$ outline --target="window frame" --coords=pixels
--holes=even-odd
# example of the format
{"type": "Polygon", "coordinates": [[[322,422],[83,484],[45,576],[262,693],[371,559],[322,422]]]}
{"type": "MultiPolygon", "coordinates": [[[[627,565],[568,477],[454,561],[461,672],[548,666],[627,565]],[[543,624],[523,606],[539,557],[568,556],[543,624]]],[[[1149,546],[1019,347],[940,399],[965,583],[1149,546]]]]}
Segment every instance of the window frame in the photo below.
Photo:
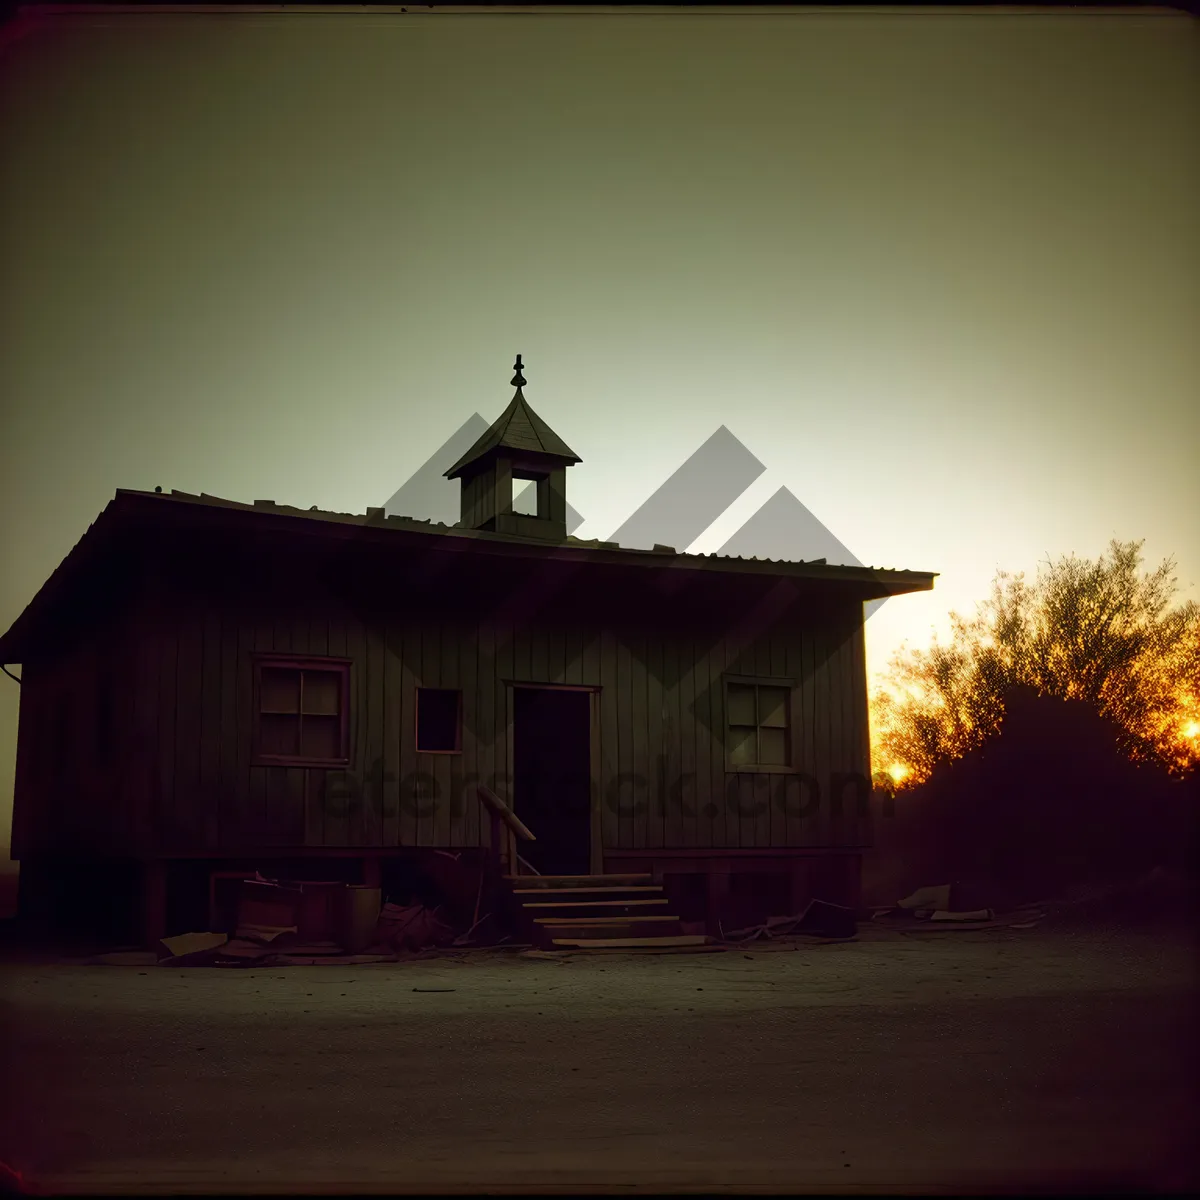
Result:
{"type": "Polygon", "coordinates": [[[426,755],[463,755],[463,688],[436,687],[428,685],[415,685],[413,693],[414,697],[414,724],[413,728],[415,753],[426,755]],[[422,748],[420,741],[420,694],[423,691],[452,692],[456,695],[457,703],[455,718],[455,748],[447,750],[435,750],[422,748]]]}
{"type": "MultiPolygon", "coordinates": [[[[352,659],[342,657],[261,653],[253,655],[252,748],[251,765],[271,766],[306,767],[321,769],[344,769],[350,765],[349,736],[350,676],[352,659]],[[286,755],[264,752],[262,748],[262,674],[264,669],[281,669],[315,673],[336,674],[339,679],[339,697],[338,756],[329,758],[302,754],[286,755]]],[[[304,713],[298,712],[295,716],[302,724],[304,713]]]]}
{"type": "Polygon", "coordinates": [[[723,714],[725,762],[726,773],[798,774],[800,769],[796,763],[795,744],[795,680],[790,677],[734,674],[725,674],[723,690],[724,710],[723,714]],[[739,763],[732,761],[732,730],[752,728],[743,724],[735,725],[730,720],[730,698],[731,686],[753,686],[755,690],[755,748],[756,756],[760,753],[758,733],[763,727],[758,721],[758,688],[773,688],[786,692],[784,738],[787,762],[780,764],[755,762],[739,763]]]}

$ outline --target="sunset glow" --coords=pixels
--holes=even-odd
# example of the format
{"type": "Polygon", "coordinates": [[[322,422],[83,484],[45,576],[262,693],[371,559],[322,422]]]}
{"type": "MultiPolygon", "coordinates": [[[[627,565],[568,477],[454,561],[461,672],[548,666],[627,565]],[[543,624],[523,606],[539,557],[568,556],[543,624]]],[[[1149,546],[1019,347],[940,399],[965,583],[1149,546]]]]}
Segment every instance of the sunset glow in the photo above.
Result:
{"type": "MultiPolygon", "coordinates": [[[[1149,760],[1153,759],[1177,774],[1187,773],[1200,766],[1200,702],[1189,696],[1180,699],[1177,706],[1145,722],[1141,727],[1126,727],[1126,732],[1133,734],[1145,749],[1134,758],[1149,760]]],[[[882,761],[874,732],[880,723],[877,704],[872,702],[873,750],[873,769],[877,775],[886,775],[898,789],[913,789],[928,779],[930,773],[896,760],[882,761]]],[[[923,706],[927,714],[945,709],[935,698],[923,706]]],[[[944,733],[948,733],[950,725],[948,714],[941,721],[944,733]]],[[[1079,690],[1075,687],[1070,689],[1065,698],[1074,698],[1079,690]]],[[[946,755],[948,761],[961,755],[946,755]]]]}
{"type": "MultiPolygon", "coordinates": [[[[1156,762],[1176,774],[1185,774],[1200,766],[1200,698],[1184,690],[1176,694],[1165,706],[1137,721],[1122,722],[1115,712],[1107,714],[1134,739],[1133,759],[1156,762]]],[[[930,772],[892,757],[885,758],[881,745],[881,733],[899,700],[919,712],[931,737],[937,737],[946,745],[954,745],[953,718],[942,697],[910,686],[899,693],[896,689],[881,690],[872,698],[871,715],[873,770],[889,778],[897,789],[913,789],[928,779],[930,772]]],[[[1082,689],[1078,680],[1070,680],[1062,693],[1064,699],[1079,699],[1082,689]]],[[[966,747],[945,756],[946,761],[960,757],[966,747]]],[[[970,722],[962,722],[960,729],[970,732],[970,722]]]]}
{"type": "Polygon", "coordinates": [[[1166,559],[1154,570],[1145,570],[1141,542],[1114,542],[1094,561],[1067,555],[1040,567],[1035,581],[1001,571],[971,618],[951,614],[952,637],[945,642],[935,635],[927,649],[902,648],[878,682],[871,699],[872,766],[899,787],[913,788],[928,778],[934,767],[977,749],[1001,730],[1004,692],[1016,684],[1042,695],[1085,704],[1114,724],[1130,760],[1154,764],[1176,776],[1186,775],[1200,765],[1200,690],[1194,685],[1200,670],[1200,606],[1188,599],[1180,603],[1173,559],[1166,559]]]}

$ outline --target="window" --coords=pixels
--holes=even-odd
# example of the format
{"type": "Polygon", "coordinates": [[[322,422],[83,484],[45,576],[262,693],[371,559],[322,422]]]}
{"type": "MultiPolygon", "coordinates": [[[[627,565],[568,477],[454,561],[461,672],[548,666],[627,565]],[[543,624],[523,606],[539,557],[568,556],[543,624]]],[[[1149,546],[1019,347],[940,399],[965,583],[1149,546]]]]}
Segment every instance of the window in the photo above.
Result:
{"type": "Polygon", "coordinates": [[[547,493],[549,474],[514,467],[512,471],[512,511],[517,514],[538,517],[546,516],[547,493]]]}
{"type": "Polygon", "coordinates": [[[790,686],[779,683],[731,682],[727,684],[727,722],[729,727],[728,766],[735,771],[743,766],[786,767],[790,765],[790,686]]]}
{"type": "Polygon", "coordinates": [[[418,688],[416,710],[416,748],[417,752],[440,753],[461,753],[461,691],[448,689],[418,688]]]}
{"type": "Polygon", "coordinates": [[[537,516],[537,484],[524,480],[513,478],[512,512],[522,515],[537,516]]]}
{"type": "Polygon", "coordinates": [[[257,760],[302,765],[342,765],[348,760],[348,696],[349,662],[337,660],[272,659],[259,659],[256,665],[257,760]]]}

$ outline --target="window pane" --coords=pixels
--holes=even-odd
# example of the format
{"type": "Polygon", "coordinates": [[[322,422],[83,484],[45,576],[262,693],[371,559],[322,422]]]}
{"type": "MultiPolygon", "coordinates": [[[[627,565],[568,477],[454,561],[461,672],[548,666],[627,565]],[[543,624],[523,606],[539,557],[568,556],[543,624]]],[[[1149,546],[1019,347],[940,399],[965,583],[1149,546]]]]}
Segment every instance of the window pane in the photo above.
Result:
{"type": "Polygon", "coordinates": [[[459,748],[458,733],[459,692],[455,690],[419,688],[418,692],[417,713],[417,751],[454,751],[459,748]]]}
{"type": "Polygon", "coordinates": [[[299,713],[301,672],[295,669],[263,667],[261,676],[260,708],[263,713],[299,713]]]}
{"type": "Polygon", "coordinates": [[[260,718],[260,753],[268,755],[287,755],[296,756],[299,752],[299,717],[271,714],[263,714],[260,718]]]}
{"type": "Polygon", "coordinates": [[[735,728],[730,730],[730,761],[734,764],[749,764],[756,762],[756,729],[735,728]]]}
{"type": "Polygon", "coordinates": [[[783,729],[765,727],[759,730],[759,749],[760,753],[759,762],[765,765],[787,765],[787,732],[783,729]]]}
{"type": "Polygon", "coordinates": [[[727,722],[731,725],[741,725],[752,726],[756,723],[755,712],[755,689],[753,685],[730,684],[728,688],[728,711],[727,722]]]}
{"type": "Polygon", "coordinates": [[[342,673],[336,671],[304,670],[302,691],[303,713],[310,714],[337,716],[340,712],[342,673]]]}
{"type": "Polygon", "coordinates": [[[512,509],[515,514],[538,516],[537,501],[537,486],[536,482],[513,478],[512,483],[513,490],[512,501],[512,509]]]}
{"type": "Polygon", "coordinates": [[[788,688],[761,686],[759,690],[759,724],[775,728],[787,728],[787,710],[788,688]]]}
{"type": "Polygon", "coordinates": [[[340,739],[340,719],[336,716],[304,716],[301,730],[302,756],[311,758],[336,759],[341,756],[340,739]]]}

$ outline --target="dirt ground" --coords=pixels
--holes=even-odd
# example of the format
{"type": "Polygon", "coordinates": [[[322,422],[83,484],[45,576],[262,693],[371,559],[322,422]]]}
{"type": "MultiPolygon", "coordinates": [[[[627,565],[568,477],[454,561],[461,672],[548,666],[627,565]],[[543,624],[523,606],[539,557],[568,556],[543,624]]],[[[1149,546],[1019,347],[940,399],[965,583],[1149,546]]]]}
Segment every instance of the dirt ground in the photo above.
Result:
{"type": "Polygon", "coordinates": [[[362,966],[225,970],[9,962],[0,967],[4,1008],[0,1157],[40,1190],[57,1192],[682,1191],[957,1192],[1187,1189],[1200,1181],[1189,1145],[1197,1111],[1196,967],[1192,940],[1185,934],[1044,925],[1033,928],[909,935],[868,927],[857,942],[658,956],[605,954],[550,962],[494,951],[441,960],[362,966]]]}

